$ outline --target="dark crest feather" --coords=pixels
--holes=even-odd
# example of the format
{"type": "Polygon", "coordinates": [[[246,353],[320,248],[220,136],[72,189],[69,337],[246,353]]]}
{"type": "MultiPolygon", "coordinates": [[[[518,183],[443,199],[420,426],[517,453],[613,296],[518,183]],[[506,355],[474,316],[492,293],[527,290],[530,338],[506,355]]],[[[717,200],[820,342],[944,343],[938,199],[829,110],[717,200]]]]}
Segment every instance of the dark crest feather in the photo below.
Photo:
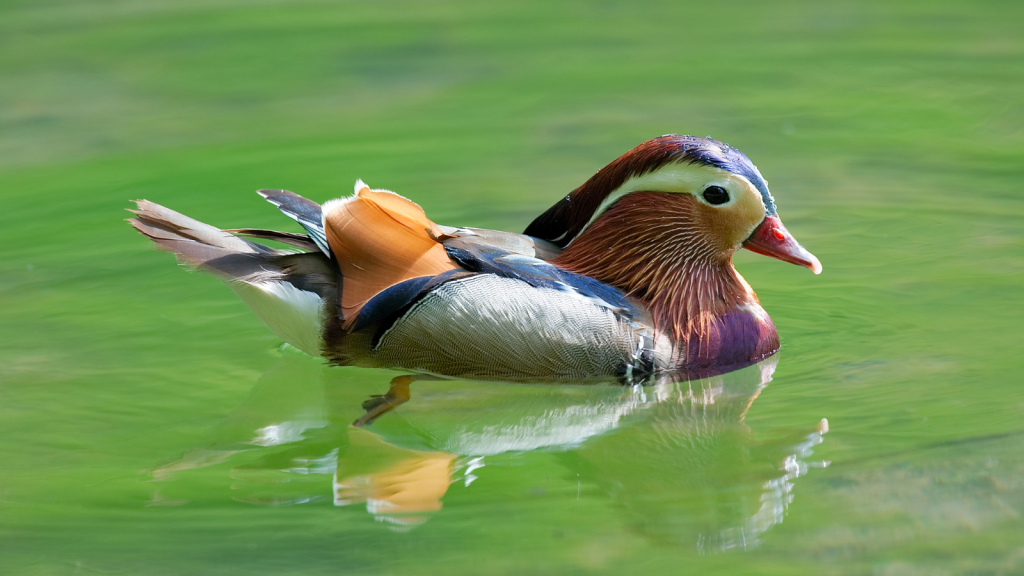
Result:
{"type": "Polygon", "coordinates": [[[528,226],[524,234],[550,241],[562,248],[568,245],[589,221],[604,199],[631,177],[639,176],[658,169],[672,162],[713,166],[746,177],[760,192],[768,215],[774,215],[776,211],[774,201],[762,176],[748,158],[740,151],[714,139],[680,135],[666,135],[648,141],[627,152],[599,171],[582,185],[539,216],[528,226]]]}

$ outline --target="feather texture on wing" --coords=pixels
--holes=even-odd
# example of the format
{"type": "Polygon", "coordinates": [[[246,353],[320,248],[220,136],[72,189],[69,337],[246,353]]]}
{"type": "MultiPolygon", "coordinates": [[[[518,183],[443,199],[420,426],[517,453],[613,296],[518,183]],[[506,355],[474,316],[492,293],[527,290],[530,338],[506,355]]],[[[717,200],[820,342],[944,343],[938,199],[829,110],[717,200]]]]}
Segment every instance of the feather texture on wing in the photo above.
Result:
{"type": "Polygon", "coordinates": [[[455,270],[460,267],[450,260],[443,245],[435,239],[443,236],[441,229],[429,219],[418,205],[392,192],[369,189],[359,181],[357,193],[351,197],[326,203],[323,207],[324,226],[328,243],[342,272],[343,281],[341,307],[347,328],[352,326],[359,311],[375,295],[391,286],[413,278],[438,275],[450,270],[455,270]]]}

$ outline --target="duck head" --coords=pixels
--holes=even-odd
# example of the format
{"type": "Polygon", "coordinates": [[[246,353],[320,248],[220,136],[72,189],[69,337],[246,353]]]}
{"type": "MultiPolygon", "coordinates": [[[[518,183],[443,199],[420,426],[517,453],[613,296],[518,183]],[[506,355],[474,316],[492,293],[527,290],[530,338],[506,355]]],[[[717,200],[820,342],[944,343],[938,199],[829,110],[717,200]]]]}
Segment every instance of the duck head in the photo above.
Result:
{"type": "MultiPolygon", "coordinates": [[[[755,355],[774,352],[778,347],[777,333],[749,286],[732,266],[732,254],[742,248],[809,268],[816,274],[821,272],[821,263],[792,237],[778,216],[774,200],[763,177],[744,153],[714,139],[675,135],[666,135],[643,143],[609,164],[539,217],[526,229],[525,234],[551,241],[564,249],[555,262],[574,272],[584,274],[620,288],[644,303],[651,312],[656,327],[675,341],[699,346],[728,337],[720,333],[725,318],[735,312],[747,312],[765,327],[755,355]]],[[[706,362],[719,364],[724,359],[707,357],[719,353],[702,351],[706,362]]]]}

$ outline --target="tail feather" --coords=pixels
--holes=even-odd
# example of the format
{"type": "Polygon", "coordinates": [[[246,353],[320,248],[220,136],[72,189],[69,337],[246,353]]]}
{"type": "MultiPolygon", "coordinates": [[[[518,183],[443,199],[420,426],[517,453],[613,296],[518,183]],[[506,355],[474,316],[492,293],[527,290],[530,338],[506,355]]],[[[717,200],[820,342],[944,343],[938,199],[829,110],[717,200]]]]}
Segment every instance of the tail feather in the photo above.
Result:
{"type": "Polygon", "coordinates": [[[266,253],[271,250],[264,246],[239,238],[221,230],[146,200],[136,200],[138,210],[128,210],[137,216],[128,222],[141,233],[154,241],[159,249],[175,253],[180,262],[194,268],[199,268],[208,262],[223,256],[234,254],[253,254],[266,253]]]}
{"type": "MultiPolygon", "coordinates": [[[[244,239],[146,200],[137,200],[138,210],[131,210],[137,217],[128,220],[134,228],[152,240],[159,249],[174,253],[182,264],[214,274],[224,280],[263,321],[281,338],[309,354],[316,355],[320,353],[321,316],[329,309],[324,303],[337,303],[340,274],[328,257],[319,252],[296,253],[292,251],[278,250],[244,239]]],[[[301,245],[303,236],[247,229],[246,232],[266,233],[274,239],[290,238],[301,245]]]]}
{"type": "Polygon", "coordinates": [[[225,229],[224,231],[234,234],[248,237],[275,241],[311,251],[319,251],[320,249],[316,243],[306,234],[302,234],[261,229],[225,229]]]}

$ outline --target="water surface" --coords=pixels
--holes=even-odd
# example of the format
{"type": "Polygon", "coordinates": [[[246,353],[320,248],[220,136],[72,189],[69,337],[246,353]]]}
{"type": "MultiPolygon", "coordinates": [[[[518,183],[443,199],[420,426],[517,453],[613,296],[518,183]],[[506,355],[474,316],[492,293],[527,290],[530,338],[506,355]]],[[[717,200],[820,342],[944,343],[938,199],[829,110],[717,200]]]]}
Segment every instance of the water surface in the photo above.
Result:
{"type": "Polygon", "coordinates": [[[16,574],[366,574],[677,573],[740,574],[1024,574],[1024,401],[1021,384],[1024,337],[1024,48],[1016,3],[888,2],[733,4],[515,3],[125,2],[9,2],[0,12],[0,390],[0,572],[16,574]],[[745,151],[768,179],[786,225],[824,263],[823,275],[752,254],[737,255],[737,264],[780,329],[783,351],[766,364],[716,378],[642,386],[533,386],[444,381],[415,383],[413,400],[364,429],[351,428],[364,399],[386,391],[394,372],[326,366],[281,344],[217,279],[185,272],[122,222],[131,198],[147,198],[218,226],[297,229],[253,193],[256,188],[285,187],[319,201],[349,193],[356,178],[409,195],[440,223],[517,230],[624,150],[666,132],[710,134],[745,151]]]}

